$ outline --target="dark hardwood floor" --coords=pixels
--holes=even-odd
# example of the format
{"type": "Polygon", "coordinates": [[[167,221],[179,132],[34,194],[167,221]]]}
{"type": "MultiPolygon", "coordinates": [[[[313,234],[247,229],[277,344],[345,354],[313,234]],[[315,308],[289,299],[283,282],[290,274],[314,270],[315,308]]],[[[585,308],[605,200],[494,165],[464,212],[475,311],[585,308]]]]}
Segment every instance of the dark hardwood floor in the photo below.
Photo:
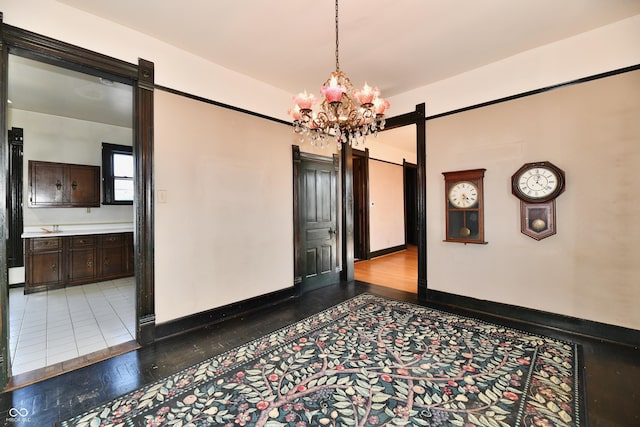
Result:
{"type": "MultiPolygon", "coordinates": [[[[152,345],[40,382],[0,394],[0,410],[2,426],[50,426],[56,421],[70,417],[143,385],[154,381],[246,342],[299,320],[363,292],[369,292],[406,301],[417,302],[416,294],[359,282],[331,286],[308,292],[274,306],[265,308],[193,331],[159,341],[152,345]],[[10,417],[18,411],[26,416],[10,417]]],[[[640,350],[572,335],[538,326],[507,321],[487,315],[450,307],[434,306],[438,308],[529,331],[574,341],[582,345],[583,353],[588,421],[590,427],[628,427],[640,425],[640,350]]]]}

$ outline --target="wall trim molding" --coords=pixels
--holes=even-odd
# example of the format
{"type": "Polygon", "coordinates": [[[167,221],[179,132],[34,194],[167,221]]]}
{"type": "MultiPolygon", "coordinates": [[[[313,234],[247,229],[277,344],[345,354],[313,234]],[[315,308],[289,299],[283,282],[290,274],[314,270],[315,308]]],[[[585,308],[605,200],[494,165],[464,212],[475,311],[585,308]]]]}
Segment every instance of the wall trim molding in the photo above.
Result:
{"type": "Polygon", "coordinates": [[[289,126],[292,126],[292,123],[256,112],[220,102],[207,98],[164,86],[155,84],[155,89],[197,101],[223,108],[253,116],[289,126]]]}
{"type": "Polygon", "coordinates": [[[519,306],[485,300],[429,289],[427,293],[427,302],[460,308],[469,311],[486,314],[512,321],[530,324],[542,327],[589,338],[632,347],[640,347],[640,331],[624,327],[537,310],[519,306]]]}
{"type": "Polygon", "coordinates": [[[226,305],[165,322],[156,325],[155,330],[156,341],[191,331],[226,320],[247,315],[254,311],[265,308],[296,297],[297,292],[295,287],[288,287],[283,289],[226,305]]]}
{"type": "Polygon", "coordinates": [[[402,244],[397,246],[383,249],[371,252],[370,253],[370,259],[373,258],[398,252],[407,249],[407,245],[406,244],[402,244]]]}

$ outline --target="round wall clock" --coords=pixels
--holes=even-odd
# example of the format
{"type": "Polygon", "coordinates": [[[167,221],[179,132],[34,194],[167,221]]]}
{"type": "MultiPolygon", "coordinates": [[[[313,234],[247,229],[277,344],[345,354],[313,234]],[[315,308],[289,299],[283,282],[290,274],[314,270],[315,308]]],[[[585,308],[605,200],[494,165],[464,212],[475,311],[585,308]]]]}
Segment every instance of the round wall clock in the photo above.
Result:
{"type": "Polygon", "coordinates": [[[477,204],[479,195],[478,188],[476,185],[469,181],[463,181],[456,183],[450,187],[448,197],[450,203],[457,208],[469,208],[477,204]]]}
{"type": "Polygon", "coordinates": [[[513,195],[520,199],[521,232],[537,241],[556,234],[555,200],[565,189],[565,174],[561,169],[549,162],[525,163],[511,178],[513,195]]]}
{"type": "Polygon", "coordinates": [[[545,202],[555,198],[564,191],[565,178],[564,173],[561,169],[549,162],[536,162],[523,165],[512,177],[512,193],[517,197],[522,200],[533,203],[545,202]]]}

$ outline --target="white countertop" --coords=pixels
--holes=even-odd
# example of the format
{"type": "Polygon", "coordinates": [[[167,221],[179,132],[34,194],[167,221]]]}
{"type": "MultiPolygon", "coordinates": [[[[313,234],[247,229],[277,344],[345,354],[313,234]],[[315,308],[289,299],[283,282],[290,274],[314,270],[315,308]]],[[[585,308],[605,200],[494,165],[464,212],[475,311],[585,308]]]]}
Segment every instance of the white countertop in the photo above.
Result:
{"type": "Polygon", "coordinates": [[[57,231],[53,231],[54,227],[52,225],[46,226],[41,226],[25,227],[21,237],[26,238],[51,237],[67,236],[114,233],[133,232],[133,223],[119,223],[115,224],[99,224],[77,225],[60,225],[57,231]]]}

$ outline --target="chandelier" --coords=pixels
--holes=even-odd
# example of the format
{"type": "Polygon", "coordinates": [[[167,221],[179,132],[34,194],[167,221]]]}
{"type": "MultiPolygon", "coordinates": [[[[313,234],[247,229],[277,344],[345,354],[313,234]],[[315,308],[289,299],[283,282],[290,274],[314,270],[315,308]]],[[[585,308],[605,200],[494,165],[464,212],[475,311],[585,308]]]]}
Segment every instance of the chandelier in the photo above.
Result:
{"type": "Polygon", "coordinates": [[[288,112],[293,118],[294,132],[300,135],[301,141],[310,140],[311,144],[324,147],[330,138],[334,138],[339,150],[344,142],[353,146],[366,142],[366,137],[372,134],[376,137],[378,131],[384,129],[385,123],[384,111],[391,106],[386,99],[381,98],[379,90],[366,84],[362,89],[354,90],[350,80],[340,69],[339,60],[338,16],[338,0],[335,1],[335,53],[336,69],[324,83],[320,90],[323,97],[318,111],[313,111],[312,107],[317,99],[313,94],[305,91],[294,96],[294,107],[288,112]]]}

